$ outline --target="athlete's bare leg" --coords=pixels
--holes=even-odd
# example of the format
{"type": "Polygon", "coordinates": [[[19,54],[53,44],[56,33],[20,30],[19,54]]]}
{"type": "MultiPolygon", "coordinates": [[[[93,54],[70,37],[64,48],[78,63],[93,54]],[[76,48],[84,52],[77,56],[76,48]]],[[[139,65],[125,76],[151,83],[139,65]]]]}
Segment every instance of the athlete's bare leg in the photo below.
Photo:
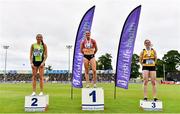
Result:
{"type": "Polygon", "coordinates": [[[88,84],[86,86],[88,87],[90,82],[89,79],[89,60],[85,58],[84,57],[84,61],[85,75],[86,84],[88,84]]]}
{"type": "Polygon", "coordinates": [[[143,70],[143,76],[144,84],[143,82],[144,86],[144,98],[147,98],[148,90],[147,92],[148,87],[147,89],[148,85],[149,75],[149,71],[147,70],[143,70]]]}
{"type": "Polygon", "coordinates": [[[95,85],[97,80],[96,67],[96,62],[95,57],[91,59],[90,62],[92,68],[93,76],[93,82],[95,85]]]}

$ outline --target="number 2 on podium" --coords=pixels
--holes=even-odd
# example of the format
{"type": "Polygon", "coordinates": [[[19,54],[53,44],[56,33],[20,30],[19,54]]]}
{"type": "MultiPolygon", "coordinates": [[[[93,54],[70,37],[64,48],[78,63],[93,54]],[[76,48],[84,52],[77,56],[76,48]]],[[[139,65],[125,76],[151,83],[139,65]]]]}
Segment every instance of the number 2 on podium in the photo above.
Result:
{"type": "Polygon", "coordinates": [[[36,98],[32,98],[32,102],[31,106],[38,106],[37,101],[39,100],[36,98]]]}
{"type": "Polygon", "coordinates": [[[90,96],[92,96],[92,101],[95,102],[96,102],[96,91],[92,91],[89,95],[90,96]]]}

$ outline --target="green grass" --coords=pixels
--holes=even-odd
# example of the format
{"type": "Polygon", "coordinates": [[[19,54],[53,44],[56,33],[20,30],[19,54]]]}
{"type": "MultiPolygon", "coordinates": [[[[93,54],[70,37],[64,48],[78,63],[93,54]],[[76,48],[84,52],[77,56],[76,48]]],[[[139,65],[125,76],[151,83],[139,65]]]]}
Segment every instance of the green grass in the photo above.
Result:
{"type": "MultiPolygon", "coordinates": [[[[139,100],[143,98],[142,84],[130,84],[128,90],[120,89],[122,88],[117,88],[117,97],[114,101],[113,95],[114,97],[114,85],[112,84],[99,84],[97,85],[104,88],[105,98],[105,110],[103,111],[82,111],[81,108],[81,89],[75,89],[74,87],[74,96],[73,100],[71,100],[70,95],[70,84],[56,84],[46,83],[45,86],[45,93],[49,95],[50,102],[49,106],[48,111],[44,113],[152,113],[152,112],[153,111],[144,111],[139,108],[139,100]]],[[[24,97],[31,94],[31,85],[30,83],[28,84],[0,84],[0,113],[24,113],[24,97]]],[[[158,96],[163,102],[163,111],[159,112],[153,112],[153,113],[180,113],[180,86],[178,85],[158,85],[158,96]]],[[[149,87],[149,97],[152,98],[151,91],[151,87],[149,87]]],[[[39,86],[38,89],[39,91],[39,86]]]]}

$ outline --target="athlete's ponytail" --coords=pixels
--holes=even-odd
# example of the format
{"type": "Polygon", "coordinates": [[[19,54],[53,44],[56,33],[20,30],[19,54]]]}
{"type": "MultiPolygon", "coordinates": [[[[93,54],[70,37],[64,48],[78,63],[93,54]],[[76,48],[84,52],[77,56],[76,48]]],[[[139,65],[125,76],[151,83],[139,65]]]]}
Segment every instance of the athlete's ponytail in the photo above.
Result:
{"type": "Polygon", "coordinates": [[[41,42],[44,47],[44,43],[42,38],[41,42]]]}

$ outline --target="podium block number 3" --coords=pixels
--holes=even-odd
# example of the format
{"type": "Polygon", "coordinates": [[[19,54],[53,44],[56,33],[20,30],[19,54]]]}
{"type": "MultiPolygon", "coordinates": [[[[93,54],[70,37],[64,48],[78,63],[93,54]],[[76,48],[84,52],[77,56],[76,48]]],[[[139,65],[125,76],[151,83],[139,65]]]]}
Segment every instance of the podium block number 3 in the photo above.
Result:
{"type": "Polygon", "coordinates": [[[156,103],[154,102],[152,102],[152,108],[156,108],[156,103]]]}
{"type": "Polygon", "coordinates": [[[92,96],[92,101],[95,102],[96,102],[96,91],[92,91],[89,95],[90,96],[92,96]]]}
{"type": "Polygon", "coordinates": [[[32,98],[32,102],[31,106],[38,106],[37,101],[39,100],[36,98],[32,98]]]}

